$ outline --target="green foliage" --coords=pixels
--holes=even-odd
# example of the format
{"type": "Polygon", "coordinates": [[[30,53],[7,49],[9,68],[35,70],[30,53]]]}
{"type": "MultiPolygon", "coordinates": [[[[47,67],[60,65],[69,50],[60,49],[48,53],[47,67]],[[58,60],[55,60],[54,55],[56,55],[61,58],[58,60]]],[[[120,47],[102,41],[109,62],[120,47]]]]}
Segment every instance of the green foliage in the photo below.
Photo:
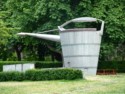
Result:
{"type": "MultiPolygon", "coordinates": [[[[104,20],[105,22],[105,27],[102,44],[101,52],[101,56],[100,60],[124,60],[125,53],[124,49],[125,45],[125,17],[125,5],[124,7],[125,1],[123,0],[25,0],[20,1],[14,0],[2,0],[0,4],[0,32],[2,32],[0,36],[1,39],[0,44],[8,44],[9,47],[11,43],[12,44],[16,44],[18,42],[23,42],[25,46],[25,48],[29,48],[29,46],[33,46],[31,50],[26,49],[27,57],[29,56],[30,57],[28,54],[33,54],[30,56],[32,57],[36,56],[37,49],[36,45],[40,44],[44,46],[40,46],[44,52],[48,52],[48,50],[44,49],[45,43],[45,41],[40,41],[34,38],[28,38],[30,37],[22,38],[18,38],[17,36],[13,36],[18,32],[42,32],[42,31],[56,28],[64,22],[73,18],[89,16],[104,20]],[[6,42],[9,40],[9,43],[6,42]],[[121,44],[122,46],[123,48],[121,48],[121,44]],[[119,57],[123,57],[121,58],[119,59],[119,57]],[[16,29],[17,31],[14,30],[16,29]]],[[[54,48],[58,48],[57,46],[54,48]]],[[[4,51],[1,51],[4,53],[5,49],[4,51]]],[[[38,58],[34,58],[35,60],[38,58]]],[[[6,52],[8,51],[7,49],[6,52]]],[[[6,54],[1,54],[4,55],[6,54]]]]}
{"type": "Polygon", "coordinates": [[[124,56],[124,52],[120,45],[123,45],[124,47],[125,39],[125,31],[124,33],[125,27],[125,17],[124,19],[125,13],[125,7],[124,5],[125,1],[113,0],[99,0],[101,1],[95,0],[93,6],[93,8],[91,12],[91,16],[101,19],[103,19],[105,22],[105,28],[103,38],[101,53],[101,57],[100,60],[118,60],[122,61],[120,60],[125,60],[124,56]],[[122,51],[119,50],[121,49],[122,51]]]}
{"type": "Polygon", "coordinates": [[[22,72],[18,72],[15,71],[11,72],[0,72],[0,81],[20,81],[24,80],[24,74],[22,72]]]}
{"type": "Polygon", "coordinates": [[[51,68],[62,67],[62,63],[60,62],[56,62],[52,63],[52,62],[47,63],[45,62],[46,63],[42,62],[37,62],[36,60],[35,67],[36,68],[51,68]]]}
{"type": "Polygon", "coordinates": [[[9,36],[9,27],[8,29],[7,24],[5,18],[7,18],[7,14],[8,16],[7,11],[6,12],[4,8],[5,6],[5,1],[2,1],[0,5],[0,33],[1,31],[0,36],[0,46],[2,44],[6,44],[8,36],[9,36]]]}
{"type": "Polygon", "coordinates": [[[99,62],[98,67],[98,69],[114,69],[118,72],[122,73],[123,71],[125,74],[125,61],[102,61],[104,62],[99,62]]]}
{"type": "Polygon", "coordinates": [[[62,69],[48,69],[36,70],[32,70],[26,71],[25,75],[27,80],[39,81],[40,80],[61,80],[59,79],[72,80],[82,78],[82,71],[73,69],[69,69],[66,68],[62,69]]]}
{"type": "Polygon", "coordinates": [[[82,76],[82,71],[78,70],[65,68],[66,69],[49,69],[35,70],[35,69],[33,70],[29,70],[24,73],[22,72],[12,71],[14,72],[0,72],[0,81],[18,81],[29,80],[34,81],[49,80],[63,80],[61,79],[69,80],[80,79],[84,76],[82,76]]]}

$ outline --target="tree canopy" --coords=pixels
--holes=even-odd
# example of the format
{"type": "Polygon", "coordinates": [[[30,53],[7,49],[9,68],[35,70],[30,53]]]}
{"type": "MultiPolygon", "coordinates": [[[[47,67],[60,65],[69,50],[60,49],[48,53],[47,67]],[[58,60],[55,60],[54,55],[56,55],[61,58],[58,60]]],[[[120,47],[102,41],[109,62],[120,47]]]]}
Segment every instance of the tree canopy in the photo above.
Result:
{"type": "MultiPolygon", "coordinates": [[[[42,49],[41,52],[45,54],[44,52],[46,47],[45,48],[47,42],[49,41],[40,40],[33,38],[28,37],[24,38],[19,38],[15,36],[17,32],[41,32],[45,30],[54,29],[58,26],[67,21],[68,20],[79,17],[93,17],[101,19],[105,21],[105,27],[103,39],[101,49],[100,60],[124,60],[125,58],[125,53],[124,49],[125,43],[125,1],[123,0],[3,0],[0,6],[0,31],[1,33],[0,38],[4,40],[0,42],[0,44],[5,43],[5,39],[5,38],[2,37],[7,37],[7,40],[10,39],[11,44],[16,45],[15,47],[19,48],[23,48],[20,52],[24,51],[27,53],[32,53],[33,56],[36,56],[35,52],[36,53],[40,55],[44,55],[40,53],[37,53],[40,45],[42,49]],[[27,47],[31,46],[32,50],[33,51],[28,51],[27,47]]],[[[55,44],[54,48],[60,48],[60,46],[56,46],[59,44],[55,44]]],[[[48,53],[47,48],[46,50],[46,56],[48,53]]],[[[52,46],[53,46],[53,43],[48,43],[52,46]]]]}

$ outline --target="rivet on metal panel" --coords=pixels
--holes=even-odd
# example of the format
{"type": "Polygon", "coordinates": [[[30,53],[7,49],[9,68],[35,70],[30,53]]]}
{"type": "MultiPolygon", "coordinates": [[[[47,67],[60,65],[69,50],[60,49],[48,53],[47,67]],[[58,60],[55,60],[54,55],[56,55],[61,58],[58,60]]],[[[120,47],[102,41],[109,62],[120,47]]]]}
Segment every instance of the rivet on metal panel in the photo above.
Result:
{"type": "Polygon", "coordinates": [[[68,66],[69,68],[70,66],[70,62],[67,62],[68,66]]]}

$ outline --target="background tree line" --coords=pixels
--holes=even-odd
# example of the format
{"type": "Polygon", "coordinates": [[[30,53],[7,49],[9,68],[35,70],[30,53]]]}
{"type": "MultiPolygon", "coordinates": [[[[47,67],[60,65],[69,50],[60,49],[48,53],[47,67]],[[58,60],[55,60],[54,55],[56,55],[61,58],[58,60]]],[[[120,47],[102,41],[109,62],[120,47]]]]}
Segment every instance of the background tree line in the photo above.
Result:
{"type": "MultiPolygon", "coordinates": [[[[102,42],[100,54],[100,60],[125,60],[125,1],[123,0],[1,0],[0,7],[0,60],[46,60],[47,56],[49,56],[50,55],[52,60],[56,60],[60,61],[62,60],[61,55],[61,51],[60,44],[58,43],[51,42],[30,37],[18,37],[16,34],[19,32],[41,32],[45,30],[55,29],[55,28],[68,20],[79,17],[93,17],[101,19],[105,21],[105,28],[103,37],[102,42]]],[[[58,34],[58,32],[54,32],[56,33],[51,33],[54,34],[58,34]]]]}

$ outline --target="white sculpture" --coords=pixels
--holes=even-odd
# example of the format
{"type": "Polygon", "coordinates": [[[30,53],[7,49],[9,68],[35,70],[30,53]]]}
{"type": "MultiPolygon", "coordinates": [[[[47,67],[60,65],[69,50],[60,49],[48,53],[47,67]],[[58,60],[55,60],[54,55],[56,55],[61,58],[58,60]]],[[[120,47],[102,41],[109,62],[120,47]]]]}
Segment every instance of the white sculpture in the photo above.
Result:
{"type": "Polygon", "coordinates": [[[99,55],[101,40],[101,38],[103,34],[104,25],[104,21],[102,21],[102,20],[90,17],[81,17],[79,18],[73,19],[69,21],[68,21],[60,26],[58,26],[58,28],[60,35],[52,35],[46,34],[28,33],[18,33],[18,35],[23,36],[31,36],[35,37],[49,40],[59,42],[61,42],[62,49],[63,55],[64,64],[62,65],[65,67],[70,67],[79,69],[83,71],[85,75],[96,75],[97,68],[99,55]],[[72,22],[97,22],[95,21],[99,21],[101,22],[101,26],[100,30],[96,30],[95,28],[88,28],[70,29],[66,29],[63,27],[72,22]]]}

